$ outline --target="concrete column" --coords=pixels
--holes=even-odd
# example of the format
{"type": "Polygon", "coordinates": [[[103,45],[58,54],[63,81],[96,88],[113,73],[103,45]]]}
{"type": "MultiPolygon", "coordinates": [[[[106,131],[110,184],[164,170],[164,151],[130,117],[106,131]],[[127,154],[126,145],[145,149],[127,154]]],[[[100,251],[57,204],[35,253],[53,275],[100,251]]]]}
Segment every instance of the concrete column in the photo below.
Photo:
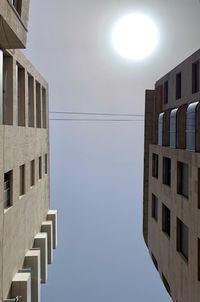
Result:
{"type": "Polygon", "coordinates": [[[47,219],[48,221],[52,221],[53,231],[53,248],[56,249],[57,247],[57,242],[58,244],[57,239],[58,235],[57,222],[57,210],[49,210],[47,214],[47,219]]]}
{"type": "Polygon", "coordinates": [[[25,256],[24,267],[26,268],[30,268],[31,270],[31,301],[38,302],[40,302],[41,298],[41,292],[40,285],[41,277],[40,254],[40,250],[38,249],[34,249],[28,251],[25,256]]]}
{"type": "Polygon", "coordinates": [[[4,124],[3,123],[3,52],[4,51],[0,50],[0,125],[4,124]]]}
{"type": "Polygon", "coordinates": [[[47,239],[48,256],[48,264],[51,264],[53,261],[53,232],[52,221],[46,221],[42,223],[41,228],[41,232],[47,233],[47,237],[48,241],[47,239]]]}
{"type": "Polygon", "coordinates": [[[41,281],[42,283],[46,283],[47,279],[48,271],[48,266],[47,262],[48,258],[47,245],[47,233],[39,233],[35,236],[34,243],[34,248],[39,248],[40,250],[40,259],[41,277],[41,281]]]}
{"type": "Polygon", "coordinates": [[[12,281],[11,294],[13,298],[18,297],[16,296],[21,296],[20,302],[31,302],[31,274],[29,273],[17,273],[13,279],[12,281]]]}

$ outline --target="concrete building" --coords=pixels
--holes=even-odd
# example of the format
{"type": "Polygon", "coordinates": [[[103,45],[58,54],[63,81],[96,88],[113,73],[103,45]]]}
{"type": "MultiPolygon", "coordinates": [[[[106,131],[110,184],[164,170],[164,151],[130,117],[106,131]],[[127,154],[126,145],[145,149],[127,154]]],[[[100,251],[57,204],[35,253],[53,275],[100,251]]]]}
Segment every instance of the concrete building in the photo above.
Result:
{"type": "Polygon", "coordinates": [[[23,302],[40,302],[40,283],[46,283],[48,274],[48,266],[53,260],[53,250],[57,245],[57,210],[50,210],[49,199],[49,138],[48,115],[48,84],[21,52],[16,48],[22,48],[26,46],[29,6],[29,0],[0,0],[0,7],[0,172],[0,291],[0,301],[14,301],[18,299],[23,302]]]}
{"type": "Polygon", "coordinates": [[[200,58],[200,49],[162,78],[155,83],[155,90],[146,90],[145,129],[144,181],[144,220],[143,227],[144,237],[154,264],[160,275],[166,288],[174,302],[200,302],[200,296],[200,152],[200,78],[199,74],[200,58]]]}

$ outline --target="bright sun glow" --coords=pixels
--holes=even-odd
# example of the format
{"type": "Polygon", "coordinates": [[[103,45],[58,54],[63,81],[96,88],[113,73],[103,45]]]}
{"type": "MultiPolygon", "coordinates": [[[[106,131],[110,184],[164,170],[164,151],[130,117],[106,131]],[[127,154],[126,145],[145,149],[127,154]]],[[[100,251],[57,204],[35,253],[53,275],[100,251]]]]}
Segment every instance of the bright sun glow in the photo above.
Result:
{"type": "Polygon", "coordinates": [[[121,56],[129,60],[133,60],[137,61],[145,58],[150,55],[154,51],[158,44],[158,31],[156,26],[152,20],[147,16],[143,14],[138,13],[135,13],[122,17],[115,26],[112,33],[112,42],[115,49],[121,56]]]}

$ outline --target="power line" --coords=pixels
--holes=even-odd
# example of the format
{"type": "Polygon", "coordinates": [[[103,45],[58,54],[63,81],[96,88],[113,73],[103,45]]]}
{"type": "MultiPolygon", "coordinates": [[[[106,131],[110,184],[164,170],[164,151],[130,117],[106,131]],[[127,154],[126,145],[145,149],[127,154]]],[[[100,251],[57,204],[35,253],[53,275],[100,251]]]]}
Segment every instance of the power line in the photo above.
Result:
{"type": "Polygon", "coordinates": [[[93,118],[89,119],[85,119],[73,118],[60,118],[58,119],[54,118],[52,119],[48,119],[51,121],[82,121],[91,122],[89,121],[94,122],[144,122],[144,120],[130,119],[91,119],[93,118]]]}
{"type": "Polygon", "coordinates": [[[119,116],[136,117],[144,117],[144,115],[140,114],[134,114],[118,113],[120,114],[116,113],[104,113],[98,112],[100,113],[96,112],[83,112],[67,111],[51,111],[48,113],[53,114],[58,114],[75,115],[88,115],[105,116],[119,116]]]}

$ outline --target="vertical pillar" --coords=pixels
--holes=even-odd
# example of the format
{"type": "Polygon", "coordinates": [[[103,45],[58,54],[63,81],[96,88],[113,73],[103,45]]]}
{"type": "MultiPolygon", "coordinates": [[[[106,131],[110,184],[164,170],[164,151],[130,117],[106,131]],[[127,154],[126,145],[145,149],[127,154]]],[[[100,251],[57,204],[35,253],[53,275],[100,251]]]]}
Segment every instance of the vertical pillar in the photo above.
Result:
{"type": "Polygon", "coordinates": [[[47,240],[48,256],[48,264],[51,264],[53,261],[53,236],[52,225],[52,221],[46,221],[42,223],[41,228],[41,232],[43,232],[47,233],[47,240]]]}
{"type": "Polygon", "coordinates": [[[25,256],[24,267],[26,268],[30,268],[31,270],[31,301],[38,302],[40,302],[41,298],[40,289],[41,273],[40,258],[40,250],[38,249],[34,249],[28,251],[25,256]]]}
{"type": "Polygon", "coordinates": [[[31,274],[29,273],[17,273],[13,279],[12,282],[11,294],[13,298],[19,296],[21,297],[20,302],[31,302],[31,274]]]}
{"type": "Polygon", "coordinates": [[[41,258],[40,259],[41,277],[41,281],[42,283],[46,283],[47,279],[48,271],[48,266],[47,259],[48,261],[47,244],[47,233],[39,233],[35,236],[34,243],[34,248],[39,248],[40,250],[40,254],[41,258]]]}
{"type": "Polygon", "coordinates": [[[57,225],[57,210],[49,210],[47,214],[47,220],[48,220],[52,221],[53,231],[53,248],[56,249],[57,247],[57,240],[58,242],[57,237],[58,237],[57,232],[58,234],[57,225]]]}

